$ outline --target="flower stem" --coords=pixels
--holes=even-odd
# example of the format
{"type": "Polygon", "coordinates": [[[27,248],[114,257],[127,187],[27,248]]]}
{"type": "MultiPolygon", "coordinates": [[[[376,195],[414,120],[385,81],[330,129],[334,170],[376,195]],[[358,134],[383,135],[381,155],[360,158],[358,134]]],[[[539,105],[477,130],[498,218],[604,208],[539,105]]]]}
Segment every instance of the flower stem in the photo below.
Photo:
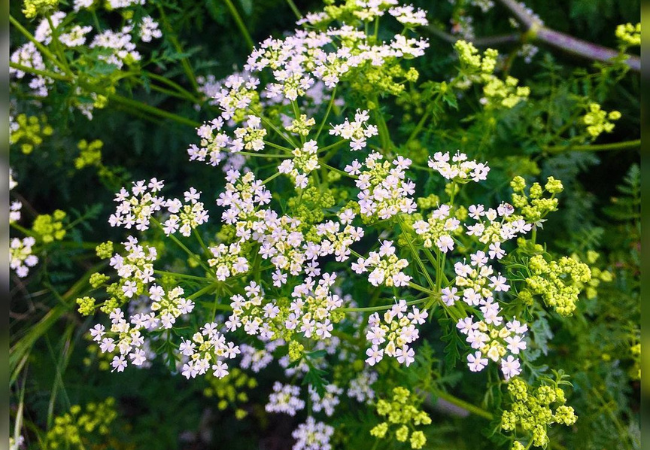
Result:
{"type": "Polygon", "coordinates": [[[317,141],[324,126],[328,118],[333,105],[335,100],[335,97],[337,86],[335,86],[331,94],[331,96],[325,115],[322,120],[316,135],[315,140],[317,141]]]}
{"type": "MultiPolygon", "coordinates": [[[[385,305],[373,307],[360,307],[340,308],[337,310],[344,312],[373,312],[387,310],[394,306],[394,303],[389,305],[385,305]]],[[[429,299],[425,298],[423,299],[415,300],[405,303],[410,306],[411,305],[420,304],[429,299]]]]}
{"type": "Polygon", "coordinates": [[[484,418],[488,420],[493,420],[495,415],[481,408],[471,404],[448,393],[438,389],[433,388],[428,390],[429,393],[435,397],[442,399],[461,408],[462,408],[471,413],[479,416],[484,418]]]}
{"type": "Polygon", "coordinates": [[[241,17],[236,9],[233,4],[231,0],[224,0],[227,6],[246,42],[250,49],[252,51],[254,47],[254,43],[241,17]]]}
{"type": "Polygon", "coordinates": [[[635,140],[607,144],[589,145],[576,145],[543,147],[543,150],[552,153],[557,153],[565,151],[598,151],[617,150],[630,149],[640,147],[641,143],[640,139],[635,140]]]}
{"type": "Polygon", "coordinates": [[[302,15],[298,9],[293,1],[294,0],[286,0],[287,3],[292,10],[298,20],[302,19],[303,16],[302,15]]]}

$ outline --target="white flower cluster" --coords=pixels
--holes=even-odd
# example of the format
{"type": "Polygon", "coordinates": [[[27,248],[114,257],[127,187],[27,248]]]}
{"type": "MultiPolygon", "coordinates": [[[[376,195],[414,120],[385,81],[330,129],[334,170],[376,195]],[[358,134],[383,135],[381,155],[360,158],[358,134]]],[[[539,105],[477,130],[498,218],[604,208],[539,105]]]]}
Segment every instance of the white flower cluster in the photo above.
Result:
{"type": "Polygon", "coordinates": [[[345,167],[345,171],[351,175],[359,175],[356,184],[360,191],[358,195],[361,215],[367,217],[377,217],[383,220],[388,219],[400,213],[410,214],[416,210],[416,205],[411,196],[415,190],[415,184],[405,178],[405,170],[411,165],[411,160],[400,156],[392,161],[382,161],[383,157],[380,153],[373,152],[366,159],[363,165],[356,160],[349,165],[345,167]]]}
{"type": "Polygon", "coordinates": [[[100,55],[99,58],[110,64],[114,65],[120,70],[125,63],[130,64],[141,60],[141,54],[136,50],[136,46],[132,39],[131,32],[134,30],[132,26],[128,25],[123,27],[120,31],[106,30],[94,37],[89,46],[91,48],[109,49],[113,51],[106,55],[100,55]]]}
{"type": "Polygon", "coordinates": [[[224,120],[220,117],[197,128],[197,135],[201,138],[200,147],[195,144],[191,144],[187,150],[191,161],[197,160],[203,162],[207,161],[210,165],[215,166],[219,164],[227,155],[225,151],[230,143],[230,138],[226,133],[221,131],[224,124],[224,120]]]}
{"type": "Polygon", "coordinates": [[[154,284],[149,288],[149,297],[152,301],[151,306],[151,311],[156,312],[160,319],[162,328],[170,330],[179,316],[191,313],[194,308],[194,301],[183,298],[184,290],[180,287],[176,287],[167,292],[161,287],[154,284]]]}
{"type": "Polygon", "coordinates": [[[346,117],[344,124],[335,125],[329,130],[330,135],[339,136],[346,140],[352,141],[350,146],[352,151],[360,150],[366,147],[366,140],[371,137],[378,135],[378,128],[374,125],[368,125],[369,116],[368,111],[357,110],[354,121],[350,123],[346,117]]]}
{"type": "Polygon", "coordinates": [[[194,334],[191,341],[185,340],[179,345],[179,352],[189,360],[182,366],[182,375],[189,379],[194,378],[198,375],[205,375],[211,368],[213,371],[213,375],[218,378],[224,378],[228,373],[228,367],[224,361],[226,359],[233,359],[240,353],[240,349],[231,342],[227,342],[224,336],[218,330],[218,324],[214,323],[208,323],[201,328],[201,331],[194,334]]]}
{"type": "MultiPolygon", "coordinates": [[[[102,50],[97,58],[115,66],[118,70],[122,68],[124,64],[132,64],[142,60],[142,55],[137,51],[133,38],[134,29],[137,29],[142,41],[147,42],[162,36],[157,24],[150,16],[145,16],[139,24],[127,21],[120,31],[106,30],[95,35],[88,47],[102,50]]],[[[87,36],[94,31],[92,26],[84,26],[76,24],[74,20],[70,20],[63,11],[55,11],[47,18],[42,19],[34,31],[35,40],[45,45],[51,45],[53,32],[51,28],[53,25],[60,44],[71,49],[80,49],[87,44],[87,36]]],[[[11,56],[11,62],[41,71],[49,71],[60,74],[60,68],[56,66],[47,67],[35,43],[29,42],[13,52],[11,56]]],[[[36,97],[47,97],[49,87],[55,82],[51,78],[41,75],[32,75],[29,85],[36,97]]],[[[143,5],[146,0],[110,0],[107,4],[113,9],[126,7],[136,4],[143,5]]],[[[94,107],[94,102],[75,102],[74,106],[91,121],[94,107]]],[[[94,0],[75,0],[73,7],[74,12],[93,7],[94,0]]],[[[93,92],[86,92],[77,86],[74,91],[76,95],[90,97],[96,102],[97,94],[93,92]]],[[[10,74],[19,79],[25,77],[25,72],[18,69],[10,68],[10,74]]]]}
{"type": "Polygon", "coordinates": [[[184,198],[185,202],[190,204],[183,205],[179,199],[166,200],[165,205],[170,214],[169,218],[163,223],[163,230],[167,236],[172,234],[180,229],[180,233],[186,237],[190,236],[193,229],[195,229],[200,225],[207,223],[209,216],[207,212],[204,208],[204,204],[198,201],[201,193],[196,191],[193,187],[184,193],[184,198]]]}
{"type": "MultiPolygon", "coordinates": [[[[351,224],[355,217],[354,211],[349,208],[338,213],[340,223],[330,221],[316,225],[317,234],[323,237],[318,246],[318,255],[322,257],[334,254],[335,260],[340,262],[348,259],[351,252],[349,247],[355,242],[358,242],[364,235],[364,230],[360,227],[354,227],[351,224]],[[345,226],[341,231],[341,225],[345,226]]],[[[319,269],[315,275],[321,272],[319,269]]]]}
{"type": "Polygon", "coordinates": [[[279,310],[272,301],[263,306],[263,295],[260,287],[256,282],[252,281],[245,288],[245,297],[239,294],[232,297],[230,305],[232,309],[232,313],[226,322],[226,326],[229,331],[234,331],[243,325],[245,332],[250,335],[260,335],[262,339],[271,339],[274,333],[270,328],[270,322],[278,316],[279,310]]]}
{"type": "Polygon", "coordinates": [[[329,418],[334,414],[335,408],[340,402],[339,397],[343,392],[343,389],[333,384],[328,384],[325,388],[324,396],[321,398],[316,389],[309,385],[309,393],[313,411],[318,412],[323,411],[329,418]]]}
{"type": "Polygon", "coordinates": [[[472,160],[467,160],[467,155],[463,153],[457,152],[451,159],[452,163],[449,163],[450,157],[450,153],[435,152],[433,159],[429,158],[428,166],[440,173],[444,178],[460,182],[467,182],[470,180],[477,182],[486,180],[489,172],[489,167],[482,163],[478,163],[472,160]]]}
{"type": "Polygon", "coordinates": [[[114,201],[119,203],[114,214],[110,215],[109,222],[112,227],[119,226],[129,229],[135,226],[138,231],[143,231],[148,229],[152,215],[166,205],[166,199],[155,195],[164,187],[164,183],[153,177],[148,184],[143,180],[134,183],[130,193],[124,188],[116,195],[114,201]]]}
{"type": "Polygon", "coordinates": [[[294,157],[286,160],[278,166],[278,172],[287,174],[294,180],[296,188],[306,188],[308,183],[308,175],[313,171],[320,168],[317,155],[318,147],[315,140],[310,140],[304,144],[302,148],[296,148],[292,153],[294,157]]]}
{"type": "Polygon", "coordinates": [[[274,382],[273,391],[269,397],[269,402],[265,405],[266,412],[285,413],[294,416],[297,411],[304,409],[306,403],[301,399],[299,398],[300,392],[300,388],[297,386],[289,384],[284,385],[279,382],[274,382]]]}
{"type": "Polygon", "coordinates": [[[433,211],[426,222],[422,220],[417,221],[412,225],[417,235],[421,236],[424,242],[424,247],[431,248],[435,244],[442,252],[446,253],[454,249],[454,242],[452,235],[461,228],[459,220],[450,216],[451,207],[448,205],[442,205],[433,211]]]}
{"type": "MultiPolygon", "coordinates": [[[[20,47],[11,54],[10,59],[11,63],[31,68],[36,70],[43,71],[47,69],[43,61],[43,58],[34,43],[30,41],[20,47]]],[[[34,95],[38,97],[46,97],[48,94],[47,86],[54,81],[50,78],[39,75],[34,77],[30,80],[29,87],[34,91],[34,95]]],[[[14,76],[20,80],[27,74],[23,71],[10,66],[10,75],[14,76]]]]}
{"type": "Polygon", "coordinates": [[[157,258],[157,252],[156,247],[140,245],[137,238],[129,235],[127,242],[122,242],[128,253],[125,257],[117,253],[109,261],[110,266],[117,271],[118,276],[123,279],[122,288],[125,297],[131,298],[138,294],[142,285],[150,283],[154,281],[154,274],[153,263],[157,258]]]}
{"type": "Polygon", "coordinates": [[[342,306],[342,300],[337,294],[333,294],[330,289],[336,279],[336,274],[324,274],[317,285],[312,278],[308,278],[301,284],[295,287],[292,293],[292,300],[289,308],[290,313],[285,323],[285,327],[290,330],[298,329],[306,338],[325,339],[332,336],[333,325],[330,319],[332,311],[342,306]]]}
{"type": "Polygon", "coordinates": [[[330,439],[334,432],[334,428],[322,422],[316,422],[310,415],[305,424],[300,424],[292,433],[292,437],[297,440],[292,449],[293,450],[331,450],[330,439]]]}
{"type": "MultiPolygon", "coordinates": [[[[466,337],[468,344],[478,351],[468,356],[470,371],[481,371],[487,364],[487,358],[497,362],[501,362],[502,371],[507,379],[519,373],[519,363],[513,355],[518,355],[520,351],[526,349],[526,344],[523,337],[528,328],[514,321],[504,325],[504,321],[499,304],[494,301],[494,293],[507,292],[510,288],[505,277],[494,273],[492,266],[488,265],[488,256],[482,250],[471,255],[471,264],[465,264],[461,262],[456,263],[454,267],[456,274],[455,284],[461,290],[463,302],[473,307],[479,306],[483,319],[475,322],[473,316],[462,319],[458,322],[457,327],[466,337]],[[512,354],[506,357],[507,350],[512,354]]],[[[454,288],[444,288],[443,293],[443,300],[447,305],[451,305],[460,298],[457,294],[458,290],[454,288]]],[[[499,253],[492,253],[496,258],[499,253]]]]}
{"type": "Polygon", "coordinates": [[[117,349],[119,353],[113,357],[111,364],[114,371],[122,372],[128,365],[129,358],[134,366],[140,366],[148,359],[144,347],[144,338],[141,332],[144,329],[156,328],[159,324],[159,320],[154,313],[148,314],[139,314],[132,317],[130,323],[126,320],[123,312],[120,308],[116,308],[110,315],[111,325],[109,332],[106,332],[104,326],[99,324],[89,331],[94,341],[98,343],[103,353],[112,353],[117,349]]]}
{"type": "Polygon", "coordinates": [[[233,140],[231,144],[231,152],[250,151],[258,152],[264,149],[264,138],[267,133],[266,129],[261,127],[261,118],[254,115],[249,115],[246,122],[246,127],[239,127],[234,132],[236,139],[233,140]]]}
{"type": "Polygon", "coordinates": [[[272,341],[265,342],[265,348],[259,349],[243,343],[240,347],[242,356],[240,363],[240,367],[243,369],[250,369],[256,373],[268,366],[273,360],[273,356],[272,352],[278,347],[285,344],[283,340],[276,340],[272,341]]]}
{"type": "Polygon", "coordinates": [[[385,240],[381,246],[379,252],[370,252],[368,258],[359,258],[357,262],[352,264],[352,270],[359,274],[366,272],[370,272],[369,277],[369,282],[374,286],[384,285],[390,287],[394,286],[398,287],[403,286],[407,286],[412,278],[401,271],[409,265],[407,259],[401,259],[395,254],[396,250],[392,242],[385,240]]]}
{"type": "Polygon", "coordinates": [[[76,25],[69,32],[59,35],[59,41],[68,47],[79,47],[84,45],[86,41],[86,35],[92,31],[92,26],[83,26],[76,25]]]}
{"type": "Polygon", "coordinates": [[[506,254],[500,247],[500,243],[514,238],[518,235],[528,233],[532,228],[533,224],[527,223],[522,216],[513,214],[515,209],[510,205],[506,203],[502,203],[496,210],[490,208],[486,210],[484,206],[479,204],[469,206],[469,216],[478,222],[470,225],[466,223],[467,235],[475,237],[479,242],[490,245],[490,258],[495,258],[500,259],[506,254]]]}
{"type": "MultiPolygon", "coordinates": [[[[13,201],[10,203],[9,224],[19,221],[21,217],[22,202],[18,201],[13,201]]],[[[10,168],[9,175],[9,187],[10,191],[14,189],[18,184],[13,177],[13,172],[10,168]]]]}
{"type": "Polygon", "coordinates": [[[13,238],[10,243],[9,253],[10,263],[10,268],[15,271],[18,276],[19,277],[23,278],[27,276],[29,272],[29,267],[34,267],[38,262],[38,257],[31,253],[33,252],[32,248],[35,244],[35,239],[32,237],[27,237],[22,239],[17,238],[13,238]]]}
{"type": "Polygon", "coordinates": [[[162,32],[159,28],[158,23],[153,20],[150,16],[143,17],[139,27],[139,31],[140,37],[143,42],[150,42],[154,39],[162,38],[162,32]]]}
{"type": "Polygon", "coordinates": [[[350,386],[347,391],[347,395],[361,403],[367,403],[371,401],[375,398],[375,393],[371,386],[378,380],[378,376],[377,372],[365,370],[361,372],[354,378],[350,382],[350,386]]]}
{"type": "Polygon", "coordinates": [[[395,17],[398,21],[406,26],[412,27],[419,26],[428,26],[428,21],[426,18],[426,12],[420,9],[416,9],[411,5],[404,6],[400,6],[389,9],[389,14],[395,17]]]}
{"type": "MultiPolygon", "coordinates": [[[[470,353],[467,358],[470,371],[477,372],[482,370],[488,365],[488,358],[495,362],[501,362],[501,369],[506,380],[521,374],[521,366],[519,360],[514,356],[527,348],[524,336],[528,329],[527,325],[523,325],[515,319],[501,326],[490,325],[483,321],[474,322],[472,316],[459,321],[457,327],[462,333],[467,335],[467,339],[471,344],[472,348],[477,349],[474,353],[470,353]],[[511,354],[506,357],[508,350],[511,354]]],[[[482,311],[492,315],[496,315],[494,303],[481,308],[482,311]]]]}
{"type": "Polygon", "coordinates": [[[249,270],[249,265],[247,259],[241,255],[241,246],[237,243],[233,243],[228,246],[224,244],[220,244],[214,247],[210,247],[209,249],[214,257],[208,260],[209,267],[216,267],[216,278],[220,281],[224,281],[229,277],[244,273],[249,270]]]}
{"type": "Polygon", "coordinates": [[[416,306],[407,314],[408,306],[406,300],[401,300],[383,314],[383,322],[378,313],[374,313],[369,317],[366,339],[373,345],[365,352],[368,357],[366,361],[371,367],[383,359],[384,355],[396,358],[399,363],[408,366],[414,361],[414,350],[408,345],[418,339],[419,332],[415,325],[422,325],[428,316],[427,311],[420,311],[416,306]]]}
{"type": "MultiPolygon", "coordinates": [[[[52,30],[50,26],[50,22],[47,18],[43,18],[39,24],[34,32],[34,37],[37,41],[47,45],[51,44],[52,34],[52,30]]],[[[61,22],[65,19],[66,15],[64,12],[58,11],[50,15],[50,19],[55,29],[58,29],[61,22]]]]}

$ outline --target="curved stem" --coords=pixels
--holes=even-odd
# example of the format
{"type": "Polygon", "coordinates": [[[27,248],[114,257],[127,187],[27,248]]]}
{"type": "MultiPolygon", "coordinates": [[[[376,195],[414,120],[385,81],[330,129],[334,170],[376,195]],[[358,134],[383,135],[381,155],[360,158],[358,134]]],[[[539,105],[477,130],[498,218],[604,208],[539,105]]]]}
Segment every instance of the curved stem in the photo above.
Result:
{"type": "Polygon", "coordinates": [[[590,145],[560,146],[543,147],[543,150],[548,152],[555,153],[566,151],[600,151],[615,150],[630,149],[640,147],[641,143],[640,139],[615,143],[607,144],[590,145]]]}
{"type": "Polygon", "coordinates": [[[435,397],[442,399],[463,409],[473,414],[484,418],[488,420],[493,420],[494,416],[492,413],[456,397],[444,391],[434,388],[427,391],[435,397]]]}
{"type": "MultiPolygon", "coordinates": [[[[572,54],[584,57],[593,60],[607,62],[622,55],[618,51],[597,45],[551,29],[545,26],[531,14],[519,3],[515,0],[499,0],[500,3],[507,8],[526,29],[526,33],[524,37],[527,41],[532,41],[537,40],[572,54]]],[[[640,58],[628,54],[625,63],[631,69],[640,73],[640,58]]]]}
{"type": "Polygon", "coordinates": [[[227,6],[246,42],[251,51],[254,47],[254,43],[241,17],[233,4],[231,0],[224,0],[227,6]]]}
{"type": "MultiPolygon", "coordinates": [[[[360,307],[340,308],[337,310],[344,312],[373,312],[387,310],[394,306],[394,303],[389,305],[385,305],[374,307],[360,307]]],[[[424,303],[428,298],[423,299],[415,300],[406,303],[408,306],[412,305],[424,303]]]]}

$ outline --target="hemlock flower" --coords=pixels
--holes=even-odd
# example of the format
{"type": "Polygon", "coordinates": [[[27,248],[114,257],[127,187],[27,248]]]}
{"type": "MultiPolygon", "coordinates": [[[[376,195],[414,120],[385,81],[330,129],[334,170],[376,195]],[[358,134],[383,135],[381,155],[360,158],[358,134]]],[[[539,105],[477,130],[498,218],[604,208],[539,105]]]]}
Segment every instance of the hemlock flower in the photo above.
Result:
{"type": "Polygon", "coordinates": [[[368,258],[359,258],[356,263],[351,264],[352,270],[359,274],[366,272],[370,272],[368,278],[370,283],[374,286],[384,285],[389,287],[394,286],[398,287],[403,286],[407,286],[412,278],[401,271],[409,265],[408,260],[398,258],[395,252],[395,248],[391,241],[384,241],[381,246],[379,252],[370,252],[368,258]]]}
{"type": "Polygon", "coordinates": [[[297,411],[304,409],[305,405],[304,401],[298,398],[300,391],[300,387],[288,384],[283,385],[277,381],[273,386],[273,393],[269,396],[269,401],[264,408],[268,412],[285,413],[294,416],[297,411]]]}
{"type": "MultiPolygon", "coordinates": [[[[222,226],[208,248],[211,255],[196,255],[211,267],[206,290],[191,290],[183,279],[198,279],[196,259],[189,259],[188,274],[161,274],[154,267],[160,246],[148,245],[145,232],[155,223],[169,236],[179,230],[184,238],[201,237],[192,231],[211,220],[194,187],[184,192],[184,201],[160,196],[162,180],[136,181],[130,191],[123,188],[116,196],[117,206],[109,224],[143,232],[144,238],[128,237],[124,251],[109,258],[119,279],[106,288],[109,297],[101,309],[110,315],[110,326],[96,325],[89,333],[102,352],[111,354],[113,371],[124,371],[129,365],[144,366],[155,356],[151,350],[159,336],[167,336],[177,362],[177,370],[188,379],[209,373],[220,379],[228,376],[235,357],[239,368],[259,372],[276,359],[286,377],[309,380],[310,371],[325,369],[332,360],[352,364],[358,373],[351,379],[335,375],[322,397],[310,382],[306,390],[313,411],[332,416],[343,392],[366,404],[381,396],[371,388],[380,376],[363,365],[374,366],[387,356],[408,367],[416,360],[413,345],[428,317],[429,298],[460,314],[454,332],[464,335],[471,352],[467,356],[469,371],[479,372],[491,362],[498,364],[506,380],[515,377],[523,370],[517,356],[527,349],[527,325],[506,314],[504,303],[512,293],[511,280],[496,271],[508,248],[501,244],[527,232],[557,205],[557,199],[544,199],[536,186],[527,197],[517,179],[512,203],[493,208],[476,203],[465,209],[456,196],[462,184],[485,181],[490,169],[485,162],[472,161],[464,154],[435,153],[428,161],[430,171],[448,181],[446,189],[417,202],[415,183],[406,177],[413,161],[372,145],[380,129],[370,123],[370,111],[359,109],[341,124],[332,125],[323,117],[318,139],[312,132],[325,105],[343,106],[343,99],[333,97],[335,87],[347,82],[353,90],[378,96],[399,94],[405,83],[417,80],[417,71],[401,68],[400,61],[422,55],[428,43],[402,34],[381,42],[345,21],[348,16],[367,22],[388,14],[404,25],[405,30],[427,23],[424,12],[391,0],[354,2],[307,15],[300,23],[315,25],[279,39],[269,38],[256,46],[242,71],[218,82],[209,76],[200,81],[200,90],[220,114],[196,129],[199,142],[188,147],[189,158],[216,166],[223,162],[226,186],[216,199],[222,226]],[[398,256],[393,240],[405,238],[414,229],[414,259],[423,250],[448,266],[430,269],[454,275],[425,288],[403,271],[416,260],[398,256]],[[380,294],[367,305],[375,310],[367,317],[348,293],[350,269],[357,274],[368,273],[369,282],[385,295],[385,286],[411,300],[414,290],[429,293],[431,297],[381,306],[380,294]],[[347,160],[343,171],[325,164],[337,165],[331,146],[343,146],[349,140],[350,152],[373,148],[363,160],[347,160]],[[346,265],[353,248],[366,234],[380,241],[380,248],[346,265]],[[286,198],[270,186],[287,182],[275,175],[288,174],[295,187],[295,197],[286,198]],[[369,344],[363,348],[339,338],[340,331],[354,329],[351,342],[364,335],[369,344]],[[281,160],[276,164],[246,166],[248,157],[281,160]],[[237,345],[228,338],[245,334],[246,344],[237,345]],[[426,216],[416,213],[418,203],[432,211],[426,216]],[[140,304],[137,310],[121,307],[128,302],[140,304]]],[[[380,398],[376,403],[378,414],[387,418],[370,432],[380,439],[390,435],[416,449],[425,446],[425,434],[413,427],[432,422],[426,413],[418,410],[419,400],[405,388],[394,388],[392,402],[380,398]]],[[[106,31],[95,36],[90,47],[113,50],[105,61],[120,67],[140,59],[132,39],[139,34],[144,42],[160,36],[157,24],[146,16],[140,25],[130,23],[119,32],[106,31]]],[[[329,449],[333,428],[309,418],[293,432],[296,450],[329,449]]],[[[275,383],[265,410],[293,415],[306,407],[298,384],[275,383]]],[[[458,44],[462,62],[478,76],[491,76],[497,61],[494,50],[482,56],[469,44],[458,44]]],[[[499,83],[490,77],[482,79],[486,99],[511,105],[524,94],[512,79],[499,83]]],[[[37,49],[24,48],[15,58],[34,67],[43,64],[37,49]]],[[[550,178],[545,188],[553,197],[563,186],[550,178]]],[[[97,251],[106,257],[114,252],[107,244],[97,251]]],[[[109,278],[95,277],[93,285],[107,284],[109,278]]],[[[115,8],[134,0],[112,0],[115,8]]],[[[585,279],[581,270],[572,266],[579,280],[585,279]]],[[[546,274],[542,261],[531,262],[546,274]]],[[[81,299],[87,311],[93,301],[81,299]]],[[[91,6],[77,0],[79,8],[91,6]]]]}

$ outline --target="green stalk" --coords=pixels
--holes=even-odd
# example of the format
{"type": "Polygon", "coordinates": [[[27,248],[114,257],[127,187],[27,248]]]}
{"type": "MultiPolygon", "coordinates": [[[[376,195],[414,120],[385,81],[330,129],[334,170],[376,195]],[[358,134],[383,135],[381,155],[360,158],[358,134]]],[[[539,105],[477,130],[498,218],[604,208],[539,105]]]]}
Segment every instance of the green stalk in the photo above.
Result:
{"type": "Polygon", "coordinates": [[[217,286],[216,283],[214,283],[202,289],[187,297],[188,300],[193,300],[203,295],[212,292],[210,291],[214,291],[217,286]]]}
{"type": "Polygon", "coordinates": [[[55,28],[53,22],[51,18],[51,14],[47,14],[46,18],[50,27],[51,35],[51,41],[65,68],[66,73],[72,73],[66,57],[60,44],[59,39],[58,31],[58,27],[55,28]]]}
{"type": "MultiPolygon", "coordinates": [[[[363,307],[359,308],[355,307],[347,308],[340,308],[337,310],[344,312],[373,312],[387,310],[393,307],[394,303],[389,305],[385,305],[374,307],[363,307]]],[[[424,299],[415,300],[407,302],[407,305],[413,305],[420,304],[429,299],[426,298],[424,299]]]]}
{"type": "Polygon", "coordinates": [[[427,119],[429,118],[430,112],[431,111],[427,110],[418,123],[406,142],[405,147],[407,147],[409,143],[417,137],[417,136],[421,131],[425,124],[427,119]]]}
{"type": "Polygon", "coordinates": [[[231,0],[224,0],[227,6],[246,42],[250,49],[253,50],[255,45],[241,17],[234,6],[231,0]]]}
{"type": "MultiPolygon", "coordinates": [[[[181,124],[187,125],[196,128],[202,125],[201,124],[190,119],[163,110],[137,101],[126,98],[116,94],[108,94],[107,96],[109,100],[137,109],[143,112],[149,113],[160,117],[169,119],[181,124]]],[[[87,85],[83,84],[82,86],[86,90],[87,85]]]]}
{"type": "Polygon", "coordinates": [[[303,16],[302,15],[294,3],[293,0],[286,0],[287,3],[292,10],[298,20],[302,19],[303,16]]]}
{"type": "Polygon", "coordinates": [[[280,172],[276,172],[275,174],[264,180],[263,180],[262,184],[265,184],[271,181],[281,175],[281,173],[280,172]]]}
{"type": "MultiPolygon", "coordinates": [[[[158,4],[158,10],[161,16],[163,22],[163,26],[167,29],[168,37],[177,52],[182,54],[183,52],[182,48],[175,34],[173,29],[167,19],[166,15],[162,6],[158,4]]],[[[195,91],[198,92],[198,84],[196,80],[196,77],[187,57],[183,57],[181,60],[181,64],[187,76],[195,91]]]]}
{"type": "MultiPolygon", "coordinates": [[[[111,94],[98,89],[87,83],[79,81],[79,86],[88,91],[102,95],[106,95],[108,99],[113,101],[162,118],[170,119],[178,123],[196,128],[202,125],[192,120],[134,100],[123,97],[117,94],[111,94]]],[[[73,84],[76,79],[47,71],[43,71],[10,62],[10,67],[29,73],[36,75],[49,77],[61,81],[68,82],[73,84]]]]}
{"type": "Polygon", "coordinates": [[[331,94],[331,96],[326,113],[318,129],[315,139],[317,141],[330,113],[331,110],[335,100],[335,97],[337,86],[335,86],[331,94]]]}
{"type": "Polygon", "coordinates": [[[566,151],[598,151],[617,150],[630,149],[640,147],[641,143],[640,139],[609,144],[587,145],[576,145],[543,147],[543,150],[548,152],[555,153],[566,151]]]}
{"type": "Polygon", "coordinates": [[[191,275],[165,271],[155,269],[154,273],[159,275],[185,279],[202,282],[213,282],[209,278],[196,276],[191,275]]]}
{"type": "Polygon", "coordinates": [[[142,70],[144,71],[140,72],[151,78],[167,85],[177,90],[179,94],[184,95],[187,99],[199,104],[202,103],[202,100],[196,97],[191,93],[183,88],[179,85],[173,81],[163,76],[147,71],[142,70]]]}
{"type": "Polygon", "coordinates": [[[291,153],[294,151],[293,150],[287,147],[282,146],[268,141],[264,140],[264,144],[279,150],[287,151],[285,152],[291,153]]]}
{"type": "Polygon", "coordinates": [[[260,113],[256,113],[260,118],[263,123],[268,126],[294,148],[300,147],[294,142],[294,141],[283,133],[269,120],[264,117],[263,116],[260,111],[260,113]]]}
{"type": "Polygon", "coordinates": [[[390,133],[382,113],[381,112],[379,106],[379,102],[376,94],[373,98],[373,102],[375,103],[376,107],[374,111],[378,126],[378,130],[382,144],[383,150],[389,150],[393,145],[390,137],[390,133]]]}
{"type": "Polygon", "coordinates": [[[194,235],[197,239],[200,245],[203,249],[205,254],[209,256],[211,252],[206,245],[203,240],[196,228],[192,228],[194,229],[192,230],[194,235]]]}
{"type": "Polygon", "coordinates": [[[241,151],[236,153],[239,154],[252,157],[267,158],[278,158],[287,159],[293,157],[289,155],[277,154],[270,154],[260,153],[250,152],[241,151]]]}
{"type": "Polygon", "coordinates": [[[457,406],[471,413],[479,416],[491,421],[494,419],[494,415],[491,413],[481,408],[471,404],[448,393],[441,390],[435,389],[430,389],[429,391],[431,395],[444,400],[457,406]]]}

